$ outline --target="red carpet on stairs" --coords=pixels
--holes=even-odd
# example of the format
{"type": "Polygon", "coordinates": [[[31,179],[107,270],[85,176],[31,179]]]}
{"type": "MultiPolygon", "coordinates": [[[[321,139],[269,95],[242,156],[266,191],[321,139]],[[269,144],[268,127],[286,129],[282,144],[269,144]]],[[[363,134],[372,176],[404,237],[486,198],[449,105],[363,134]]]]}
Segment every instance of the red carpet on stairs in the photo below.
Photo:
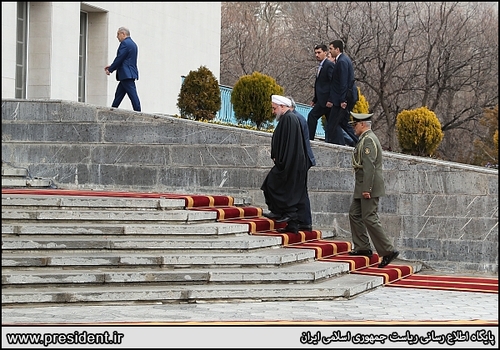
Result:
{"type": "Polygon", "coordinates": [[[316,257],[318,260],[327,261],[327,259],[338,254],[345,253],[351,250],[351,243],[344,241],[334,241],[322,240],[319,236],[316,240],[312,241],[305,241],[300,244],[294,244],[293,248],[316,249],[316,257]]]}
{"type": "Polygon", "coordinates": [[[378,254],[374,253],[372,257],[360,256],[352,256],[345,252],[344,253],[331,256],[321,260],[323,261],[346,262],[350,264],[350,271],[355,272],[369,267],[378,265],[380,259],[378,254]]]}
{"type": "Polygon", "coordinates": [[[281,237],[283,246],[298,249],[314,249],[317,260],[327,262],[347,262],[350,267],[350,273],[380,276],[384,278],[384,284],[389,287],[400,287],[492,293],[498,293],[498,278],[488,278],[453,276],[444,276],[415,274],[412,266],[391,264],[383,268],[377,268],[380,258],[375,252],[371,258],[360,256],[351,256],[347,253],[352,249],[351,242],[322,239],[321,231],[316,230],[308,231],[299,231],[299,234],[291,233],[278,233],[277,229],[285,227],[285,223],[278,224],[273,220],[263,217],[261,208],[248,206],[244,207],[234,205],[234,198],[230,196],[188,195],[169,193],[130,192],[79,190],[49,189],[2,189],[2,194],[14,194],[86,196],[144,198],[185,199],[185,208],[192,210],[217,211],[217,221],[231,223],[243,223],[248,224],[248,233],[255,235],[272,235],[281,237]]]}
{"type": "Polygon", "coordinates": [[[185,199],[186,204],[185,205],[186,209],[197,207],[233,206],[234,202],[234,198],[230,196],[188,195],[169,193],[132,192],[90,190],[75,190],[53,189],[27,189],[23,188],[15,189],[6,189],[2,188],[2,194],[31,194],[35,195],[80,196],[113,197],[136,198],[155,198],[178,199],[185,199]]]}

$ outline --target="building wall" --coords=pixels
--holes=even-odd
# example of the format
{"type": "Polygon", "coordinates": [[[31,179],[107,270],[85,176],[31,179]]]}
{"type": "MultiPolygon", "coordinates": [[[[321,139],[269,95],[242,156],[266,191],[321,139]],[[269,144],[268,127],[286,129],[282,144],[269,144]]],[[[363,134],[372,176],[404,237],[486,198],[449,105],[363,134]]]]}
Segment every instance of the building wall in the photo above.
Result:
{"type": "MultiPolygon", "coordinates": [[[[29,12],[27,99],[57,99],[78,101],[78,75],[80,11],[88,12],[88,31],[86,80],[87,84],[86,103],[101,106],[111,106],[117,83],[115,75],[105,76],[104,67],[113,61],[119,44],[115,31],[122,26],[128,27],[132,38],[139,46],[138,66],[139,74],[137,86],[143,112],[152,113],[179,114],[176,104],[182,81],[181,77],[205,65],[218,79],[220,75],[220,47],[221,3],[217,2],[65,2],[29,2],[29,12]]],[[[2,2],[2,98],[13,98],[15,94],[16,40],[16,2],[2,2]]],[[[119,108],[133,110],[129,100],[126,96],[119,108]]]]}
{"type": "Polygon", "coordinates": [[[15,78],[16,56],[16,52],[15,48],[16,42],[16,2],[2,2],[2,78],[2,97],[15,97],[15,78]]]}

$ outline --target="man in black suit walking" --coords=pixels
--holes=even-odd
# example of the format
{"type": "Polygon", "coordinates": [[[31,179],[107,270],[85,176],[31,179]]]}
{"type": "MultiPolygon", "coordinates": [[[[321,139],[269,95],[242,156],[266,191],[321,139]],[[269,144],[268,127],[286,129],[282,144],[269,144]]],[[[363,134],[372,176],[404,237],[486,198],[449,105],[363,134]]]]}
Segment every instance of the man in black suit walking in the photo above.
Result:
{"type": "Polygon", "coordinates": [[[311,105],[313,107],[308,114],[307,121],[309,132],[309,139],[313,141],[316,133],[318,119],[324,115],[328,117],[332,106],[332,97],[333,99],[332,90],[332,81],[334,65],[331,61],[327,59],[328,49],[324,43],[320,45],[316,45],[314,49],[316,59],[320,63],[317,72],[315,81],[314,96],[311,105]]]}
{"type": "Polygon", "coordinates": [[[334,70],[332,80],[332,86],[333,96],[332,100],[333,105],[331,108],[330,114],[327,118],[326,142],[342,145],[346,145],[344,135],[342,129],[353,140],[354,145],[358,142],[358,138],[353,129],[348,123],[350,119],[350,114],[358,98],[357,88],[355,85],[354,71],[351,59],[347,55],[343,53],[344,49],[344,45],[342,40],[334,40],[329,44],[330,54],[335,59],[334,70]]]}

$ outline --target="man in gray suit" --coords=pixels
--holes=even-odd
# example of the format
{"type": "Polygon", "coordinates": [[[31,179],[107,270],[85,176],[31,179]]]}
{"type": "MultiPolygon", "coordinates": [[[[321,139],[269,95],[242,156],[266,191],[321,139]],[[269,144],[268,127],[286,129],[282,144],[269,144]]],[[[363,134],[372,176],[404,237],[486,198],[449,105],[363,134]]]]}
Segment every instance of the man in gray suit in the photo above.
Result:
{"type": "Polygon", "coordinates": [[[352,163],[355,173],[355,185],[353,199],[349,211],[349,218],[352,238],[355,249],[351,251],[349,255],[361,255],[371,257],[370,238],[378,254],[383,258],[378,267],[383,268],[399,255],[383,229],[378,216],[378,209],[379,197],[385,196],[385,190],[382,166],[382,148],[378,138],[371,129],[371,114],[351,113],[353,121],[349,122],[353,127],[359,141],[355,147],[352,157],[352,163]]]}

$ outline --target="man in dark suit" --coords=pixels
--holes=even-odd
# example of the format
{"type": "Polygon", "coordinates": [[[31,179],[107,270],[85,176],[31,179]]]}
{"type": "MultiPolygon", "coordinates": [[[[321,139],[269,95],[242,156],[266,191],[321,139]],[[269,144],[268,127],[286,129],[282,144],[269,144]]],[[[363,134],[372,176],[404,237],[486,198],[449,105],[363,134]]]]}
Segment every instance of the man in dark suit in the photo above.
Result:
{"type": "Polygon", "coordinates": [[[355,184],[352,202],[349,211],[349,219],[353,243],[355,248],[348,254],[356,256],[373,256],[370,244],[370,239],[382,260],[378,267],[383,268],[399,255],[383,229],[378,216],[378,208],[379,198],[385,195],[385,190],[382,163],[382,148],[378,138],[371,129],[371,114],[359,114],[351,112],[353,119],[351,123],[359,139],[352,156],[352,163],[355,173],[355,184]]]}
{"type": "Polygon", "coordinates": [[[333,105],[327,120],[326,142],[342,145],[346,145],[345,139],[342,130],[354,141],[352,146],[358,142],[358,138],[353,129],[348,123],[350,118],[349,113],[358,99],[358,92],[354,82],[354,71],[352,62],[348,56],[342,52],[344,49],[342,40],[335,40],[330,43],[330,53],[335,61],[332,81],[333,97],[332,99],[333,105]]]}
{"type": "Polygon", "coordinates": [[[116,56],[112,64],[105,67],[104,69],[107,75],[109,75],[116,70],[116,78],[119,83],[116,90],[112,107],[116,108],[120,105],[126,93],[131,100],[132,106],[134,111],[141,111],[141,107],[136,88],[135,80],[139,79],[137,64],[138,48],[135,42],[131,39],[129,30],[124,27],[120,27],[117,32],[117,37],[120,43],[116,56]]]}
{"type": "MultiPolygon", "coordinates": [[[[309,139],[313,141],[316,133],[318,119],[324,115],[328,117],[332,104],[332,100],[333,96],[332,91],[333,63],[327,59],[328,49],[325,44],[321,44],[314,47],[315,56],[318,62],[320,62],[316,76],[314,91],[314,96],[310,106],[314,106],[308,114],[307,121],[309,132],[309,139]]],[[[327,129],[325,133],[327,135],[327,129]]]]}

